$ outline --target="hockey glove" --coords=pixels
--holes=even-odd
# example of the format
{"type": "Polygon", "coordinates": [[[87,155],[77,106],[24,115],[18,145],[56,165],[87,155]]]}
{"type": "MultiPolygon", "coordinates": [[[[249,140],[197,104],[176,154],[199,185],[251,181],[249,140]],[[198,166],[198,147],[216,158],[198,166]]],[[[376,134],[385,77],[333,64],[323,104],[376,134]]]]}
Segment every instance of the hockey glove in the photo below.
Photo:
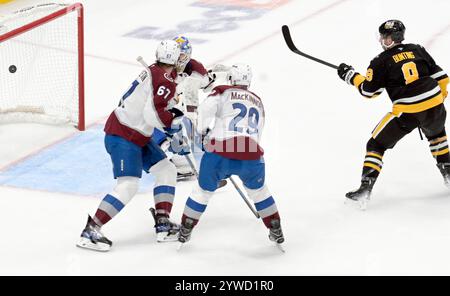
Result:
{"type": "Polygon", "coordinates": [[[205,92],[209,92],[211,91],[213,87],[217,77],[215,73],[210,70],[208,72],[208,78],[209,80],[207,85],[203,87],[203,91],[205,92]]]}
{"type": "Polygon", "coordinates": [[[181,131],[182,130],[182,126],[181,123],[176,123],[178,124],[173,124],[169,127],[165,127],[164,130],[167,135],[167,136],[171,136],[181,131]]]}
{"type": "Polygon", "coordinates": [[[177,133],[172,136],[172,139],[169,147],[168,150],[169,151],[175,154],[182,155],[186,155],[190,153],[191,153],[190,147],[187,141],[183,135],[181,134],[183,133],[177,133]]]}
{"type": "Polygon", "coordinates": [[[182,127],[182,119],[184,115],[184,111],[180,110],[179,104],[178,104],[167,110],[172,113],[173,117],[173,119],[170,127],[164,127],[164,131],[169,135],[172,135],[181,131],[182,127]]]}
{"type": "Polygon", "coordinates": [[[178,118],[181,118],[184,114],[185,113],[181,110],[180,106],[176,105],[174,106],[168,110],[168,111],[172,113],[174,120],[178,118]]]}
{"type": "Polygon", "coordinates": [[[338,68],[337,71],[339,77],[347,83],[351,85],[353,85],[352,80],[356,73],[353,67],[344,63],[341,63],[338,68]]]}

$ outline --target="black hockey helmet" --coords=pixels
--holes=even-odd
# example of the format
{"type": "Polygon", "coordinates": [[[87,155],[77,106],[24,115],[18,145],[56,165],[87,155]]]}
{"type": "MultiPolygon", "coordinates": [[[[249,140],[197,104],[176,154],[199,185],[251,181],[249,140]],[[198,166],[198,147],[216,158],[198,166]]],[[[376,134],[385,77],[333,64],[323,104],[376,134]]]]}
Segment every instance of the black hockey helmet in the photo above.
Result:
{"type": "Polygon", "coordinates": [[[406,28],[402,22],[398,20],[388,20],[386,21],[380,25],[379,30],[380,35],[383,37],[391,36],[392,40],[396,43],[398,43],[404,40],[404,36],[406,28]]]}

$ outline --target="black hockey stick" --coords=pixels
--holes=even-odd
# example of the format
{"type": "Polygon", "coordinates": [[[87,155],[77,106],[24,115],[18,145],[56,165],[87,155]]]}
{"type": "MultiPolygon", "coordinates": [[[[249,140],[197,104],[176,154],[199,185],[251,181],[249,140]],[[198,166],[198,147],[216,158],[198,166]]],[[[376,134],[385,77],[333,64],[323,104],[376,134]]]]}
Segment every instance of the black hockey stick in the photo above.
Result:
{"type": "Polygon", "coordinates": [[[302,56],[322,64],[330,67],[334,69],[338,69],[338,66],[335,65],[317,58],[307,54],[298,50],[293,41],[290,34],[289,28],[287,25],[283,25],[282,28],[282,32],[286,43],[290,50],[295,53],[302,56]]]}

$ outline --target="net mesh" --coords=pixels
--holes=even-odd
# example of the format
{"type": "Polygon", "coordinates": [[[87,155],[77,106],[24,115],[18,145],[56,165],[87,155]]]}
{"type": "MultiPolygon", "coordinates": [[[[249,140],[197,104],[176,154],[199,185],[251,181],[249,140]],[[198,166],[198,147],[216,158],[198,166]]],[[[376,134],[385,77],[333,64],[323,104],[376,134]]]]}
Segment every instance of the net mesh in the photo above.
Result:
{"type": "MultiPolygon", "coordinates": [[[[79,111],[78,50],[77,12],[73,11],[41,25],[34,27],[30,30],[0,43],[0,122],[20,122],[27,121],[54,124],[68,123],[78,126],[79,111]]],[[[0,35],[1,35],[40,19],[66,7],[68,5],[51,3],[43,4],[20,10],[0,20],[0,35]]]]}

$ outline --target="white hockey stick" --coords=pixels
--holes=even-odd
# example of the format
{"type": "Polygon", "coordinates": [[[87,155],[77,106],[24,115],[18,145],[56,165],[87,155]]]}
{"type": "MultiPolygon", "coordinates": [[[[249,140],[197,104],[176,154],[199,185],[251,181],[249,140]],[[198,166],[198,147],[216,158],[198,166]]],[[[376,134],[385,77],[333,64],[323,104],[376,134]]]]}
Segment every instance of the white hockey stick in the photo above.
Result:
{"type": "Polygon", "coordinates": [[[139,56],[135,59],[145,68],[147,69],[145,70],[149,70],[149,66],[144,60],[142,57],[143,56],[139,56]]]}
{"type": "Polygon", "coordinates": [[[260,217],[259,213],[256,211],[248,200],[245,195],[242,191],[238,186],[238,185],[231,176],[229,178],[236,190],[242,198],[252,212],[258,220],[260,217]]]}

